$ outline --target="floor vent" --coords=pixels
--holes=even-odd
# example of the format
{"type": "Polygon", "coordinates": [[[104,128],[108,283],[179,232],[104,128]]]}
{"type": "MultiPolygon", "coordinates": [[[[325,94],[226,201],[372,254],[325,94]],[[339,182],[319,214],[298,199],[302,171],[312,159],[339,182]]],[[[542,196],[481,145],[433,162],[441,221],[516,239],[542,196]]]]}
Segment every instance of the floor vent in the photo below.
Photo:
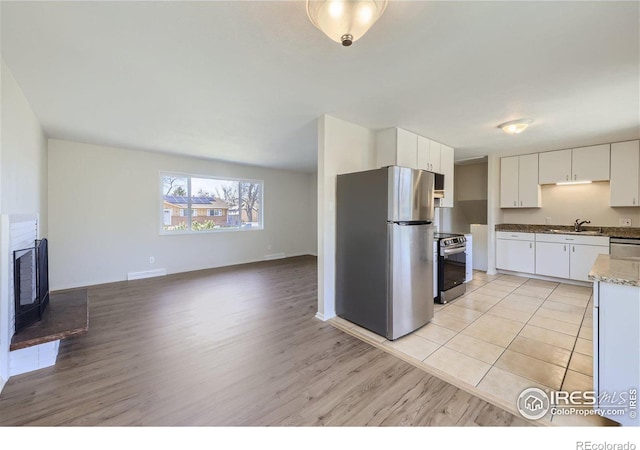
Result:
{"type": "Polygon", "coordinates": [[[271,260],[282,259],[286,257],[285,253],[275,253],[277,254],[273,254],[265,255],[264,259],[267,260],[271,260]]]}
{"type": "Polygon", "coordinates": [[[134,280],[155,277],[168,275],[166,269],[156,269],[158,270],[153,270],[137,272],[131,272],[127,274],[127,280],[134,280]]]}

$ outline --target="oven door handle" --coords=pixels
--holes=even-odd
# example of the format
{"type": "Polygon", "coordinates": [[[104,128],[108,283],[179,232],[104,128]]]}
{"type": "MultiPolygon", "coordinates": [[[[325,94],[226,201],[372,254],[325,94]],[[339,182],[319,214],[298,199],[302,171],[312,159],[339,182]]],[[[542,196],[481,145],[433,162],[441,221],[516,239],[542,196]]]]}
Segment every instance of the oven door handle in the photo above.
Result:
{"type": "Polygon", "coordinates": [[[440,251],[442,251],[442,255],[446,256],[447,255],[451,255],[455,254],[464,253],[466,250],[466,246],[461,246],[459,247],[449,248],[445,248],[440,251]]]}

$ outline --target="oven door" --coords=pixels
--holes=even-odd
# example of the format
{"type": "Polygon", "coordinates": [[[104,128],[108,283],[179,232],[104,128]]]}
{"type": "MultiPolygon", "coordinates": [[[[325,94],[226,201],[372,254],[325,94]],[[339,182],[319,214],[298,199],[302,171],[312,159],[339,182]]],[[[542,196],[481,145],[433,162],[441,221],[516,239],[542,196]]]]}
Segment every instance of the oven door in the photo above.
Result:
{"type": "Polygon", "coordinates": [[[466,244],[465,244],[448,247],[442,248],[440,250],[439,266],[440,276],[440,291],[446,291],[465,282],[466,276],[466,244]]]}

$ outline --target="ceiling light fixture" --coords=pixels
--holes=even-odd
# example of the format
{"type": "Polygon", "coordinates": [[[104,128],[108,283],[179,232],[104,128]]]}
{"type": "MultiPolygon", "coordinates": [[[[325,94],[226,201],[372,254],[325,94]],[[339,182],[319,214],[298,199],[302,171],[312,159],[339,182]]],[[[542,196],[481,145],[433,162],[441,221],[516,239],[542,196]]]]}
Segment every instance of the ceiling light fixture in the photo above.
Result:
{"type": "Polygon", "coordinates": [[[331,39],[345,46],[349,46],[364,35],[369,29],[382,15],[389,0],[307,0],[306,7],[308,16],[313,24],[331,39]]]}
{"type": "Polygon", "coordinates": [[[506,133],[510,135],[515,135],[520,133],[524,131],[533,121],[532,119],[519,119],[500,124],[498,127],[502,129],[506,133]]]}

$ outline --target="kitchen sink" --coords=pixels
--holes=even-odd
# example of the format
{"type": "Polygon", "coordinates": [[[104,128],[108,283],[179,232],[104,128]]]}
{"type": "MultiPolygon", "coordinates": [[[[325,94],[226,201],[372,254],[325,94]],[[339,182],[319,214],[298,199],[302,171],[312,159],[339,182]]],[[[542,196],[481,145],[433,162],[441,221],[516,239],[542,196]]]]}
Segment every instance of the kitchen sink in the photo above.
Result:
{"type": "Polygon", "coordinates": [[[548,230],[547,232],[555,234],[567,234],[576,235],[597,236],[604,236],[604,234],[600,232],[596,231],[579,231],[579,232],[567,230],[563,230],[551,229],[553,230],[548,230]]]}

